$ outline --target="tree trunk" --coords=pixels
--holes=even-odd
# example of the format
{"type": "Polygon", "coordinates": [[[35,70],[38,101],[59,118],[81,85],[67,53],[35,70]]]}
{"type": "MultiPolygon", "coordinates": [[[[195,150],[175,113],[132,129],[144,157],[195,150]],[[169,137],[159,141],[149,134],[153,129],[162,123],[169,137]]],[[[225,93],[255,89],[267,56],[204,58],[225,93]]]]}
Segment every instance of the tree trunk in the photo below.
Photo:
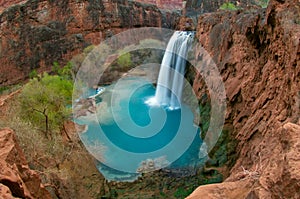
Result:
{"type": "Polygon", "coordinates": [[[43,111],[38,110],[33,108],[33,110],[37,112],[42,114],[45,118],[45,136],[48,140],[50,136],[50,139],[52,139],[51,133],[50,135],[49,132],[49,122],[48,115],[46,113],[47,109],[45,107],[43,111]]]}

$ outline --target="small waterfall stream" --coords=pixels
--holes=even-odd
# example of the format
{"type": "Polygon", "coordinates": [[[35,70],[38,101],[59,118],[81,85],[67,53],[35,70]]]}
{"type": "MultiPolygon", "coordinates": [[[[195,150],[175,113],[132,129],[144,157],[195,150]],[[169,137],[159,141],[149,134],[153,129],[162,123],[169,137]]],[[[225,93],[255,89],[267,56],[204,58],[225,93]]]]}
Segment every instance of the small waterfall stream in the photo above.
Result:
{"type": "Polygon", "coordinates": [[[193,39],[194,33],[186,31],[176,31],[171,38],[167,46],[167,48],[162,61],[157,83],[157,87],[156,92],[154,98],[150,99],[150,104],[153,104],[167,107],[170,109],[180,109],[181,99],[183,89],[184,75],[186,63],[187,53],[193,39]]]}

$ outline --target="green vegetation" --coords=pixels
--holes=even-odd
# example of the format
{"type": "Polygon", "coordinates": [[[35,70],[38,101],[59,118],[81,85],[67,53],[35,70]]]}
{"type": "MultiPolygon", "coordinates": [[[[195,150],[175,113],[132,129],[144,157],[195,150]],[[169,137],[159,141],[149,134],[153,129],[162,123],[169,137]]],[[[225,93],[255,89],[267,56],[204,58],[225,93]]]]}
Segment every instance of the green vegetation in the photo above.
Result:
{"type": "Polygon", "coordinates": [[[119,64],[119,67],[123,68],[127,68],[131,66],[132,65],[131,54],[129,53],[123,53],[125,54],[121,54],[117,60],[118,66],[119,64]]]}
{"type": "Polygon", "coordinates": [[[29,73],[29,78],[32,79],[38,77],[38,74],[36,70],[35,69],[33,70],[29,73]]]}
{"type": "Polygon", "coordinates": [[[91,46],[87,46],[83,51],[83,54],[87,55],[88,54],[93,50],[94,50],[95,46],[93,45],[89,45],[91,46]]]}
{"type": "Polygon", "coordinates": [[[205,137],[206,133],[208,130],[210,123],[210,117],[211,107],[210,103],[204,103],[206,104],[201,104],[199,105],[200,115],[200,119],[201,137],[203,140],[205,137]]]}
{"type": "Polygon", "coordinates": [[[174,194],[174,197],[182,199],[185,198],[192,193],[194,189],[192,188],[184,189],[186,188],[180,187],[179,187],[174,194]]]}
{"type": "Polygon", "coordinates": [[[263,8],[266,8],[268,6],[269,0],[257,0],[256,3],[258,5],[263,8]]]}
{"type": "Polygon", "coordinates": [[[52,71],[53,72],[56,74],[58,74],[60,70],[60,66],[58,62],[54,61],[56,62],[53,62],[52,71]]]}
{"type": "Polygon", "coordinates": [[[55,75],[57,75],[66,80],[73,80],[75,79],[75,75],[73,69],[73,64],[70,62],[68,62],[65,66],[61,68],[58,62],[54,62],[53,64],[52,71],[55,75]]]}
{"type": "Polygon", "coordinates": [[[16,91],[21,88],[21,85],[17,84],[18,85],[6,86],[1,86],[0,88],[0,92],[1,96],[3,94],[8,94],[13,92],[16,91]]]}
{"type": "Polygon", "coordinates": [[[60,128],[62,124],[69,116],[72,110],[66,106],[71,104],[73,87],[73,82],[71,78],[70,67],[68,64],[67,66],[61,69],[57,69],[58,75],[49,75],[46,73],[30,80],[24,87],[21,93],[19,98],[20,106],[21,118],[28,122],[29,122],[43,130],[47,138],[51,139],[52,137],[51,132],[60,128]]]}
{"type": "Polygon", "coordinates": [[[29,82],[24,85],[4,86],[0,88],[0,94],[9,94],[15,91],[20,90],[5,102],[5,106],[2,106],[0,112],[0,128],[8,127],[14,130],[17,136],[17,140],[25,154],[27,162],[31,168],[39,172],[44,184],[47,184],[47,188],[54,198],[100,198],[103,194],[103,178],[94,165],[94,160],[83,146],[82,146],[76,130],[72,122],[67,121],[71,115],[71,103],[73,88],[74,66],[73,62],[68,63],[63,68],[55,61],[52,73],[37,74],[36,70],[31,71],[29,82]]]}
{"type": "Polygon", "coordinates": [[[8,90],[10,88],[6,86],[1,86],[0,89],[0,94],[1,94],[8,90]]]}
{"type": "Polygon", "coordinates": [[[232,3],[230,2],[225,2],[227,3],[223,3],[220,7],[221,10],[230,10],[231,11],[238,10],[238,7],[232,3]]]}

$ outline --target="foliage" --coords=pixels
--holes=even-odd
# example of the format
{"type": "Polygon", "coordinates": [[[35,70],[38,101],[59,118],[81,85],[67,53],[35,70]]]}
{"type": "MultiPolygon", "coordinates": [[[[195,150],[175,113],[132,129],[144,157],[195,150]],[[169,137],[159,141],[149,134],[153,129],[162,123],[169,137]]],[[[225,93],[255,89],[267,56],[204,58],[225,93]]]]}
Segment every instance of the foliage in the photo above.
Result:
{"type": "Polygon", "coordinates": [[[16,91],[21,88],[21,85],[17,84],[18,85],[5,86],[1,86],[0,88],[0,92],[1,96],[3,94],[9,94],[15,91],[16,91]]]}
{"type": "Polygon", "coordinates": [[[62,76],[55,75],[51,76],[45,73],[37,78],[35,78],[30,80],[24,87],[21,93],[20,98],[20,105],[22,118],[27,121],[39,127],[44,130],[46,137],[51,138],[52,136],[50,133],[51,131],[60,127],[65,119],[69,116],[71,110],[66,106],[71,103],[72,97],[73,83],[71,80],[67,79],[62,76]]]}
{"type": "Polygon", "coordinates": [[[174,194],[174,196],[177,198],[181,198],[179,199],[187,197],[189,195],[193,192],[193,189],[192,188],[184,189],[183,187],[179,187],[174,194]]]}
{"type": "MultiPolygon", "coordinates": [[[[67,140],[58,132],[54,134],[51,140],[47,139],[37,126],[19,117],[20,108],[18,98],[13,98],[8,101],[9,107],[6,113],[8,117],[0,120],[0,128],[9,127],[14,130],[17,136],[17,140],[26,156],[26,159],[31,168],[39,172],[44,183],[48,185],[47,188],[50,192],[59,191],[64,191],[68,192],[70,198],[99,198],[101,190],[100,188],[103,182],[103,178],[96,168],[93,163],[94,161],[86,150],[80,143],[79,136],[75,133],[70,134],[71,140],[67,140]],[[56,188],[57,182],[61,182],[60,178],[64,184],[63,186],[56,188]],[[92,187],[86,188],[87,184],[92,184],[92,187]],[[84,162],[87,164],[82,164],[84,162]]],[[[52,194],[55,199],[57,195],[52,194]]]]}
{"type": "Polygon", "coordinates": [[[210,103],[204,103],[206,104],[201,104],[199,105],[200,113],[200,119],[201,123],[200,121],[201,135],[201,137],[203,140],[206,135],[206,133],[208,130],[210,123],[211,106],[210,103]]]}
{"type": "Polygon", "coordinates": [[[59,63],[55,61],[54,63],[53,61],[52,72],[55,72],[53,73],[58,74],[60,69],[60,67],[59,63]]]}
{"type": "Polygon", "coordinates": [[[131,58],[131,54],[129,53],[123,53],[125,54],[121,54],[118,59],[117,62],[119,66],[123,68],[124,67],[126,68],[131,66],[132,64],[131,58]]]}
{"type": "Polygon", "coordinates": [[[33,70],[29,73],[29,78],[32,79],[37,77],[38,75],[37,71],[35,69],[33,70]]]}
{"type": "Polygon", "coordinates": [[[3,92],[9,89],[9,87],[5,86],[1,86],[0,89],[0,94],[5,93],[3,92]]]}
{"type": "Polygon", "coordinates": [[[65,79],[70,80],[74,80],[75,78],[75,74],[73,70],[73,64],[70,62],[68,62],[62,69],[57,61],[53,63],[52,72],[55,74],[65,79]]]}
{"type": "Polygon", "coordinates": [[[263,8],[266,8],[268,6],[269,0],[256,0],[256,4],[263,8]]]}
{"type": "Polygon", "coordinates": [[[95,47],[94,45],[89,45],[91,46],[87,46],[83,51],[83,54],[87,55],[87,54],[91,52],[95,47]]]}
{"type": "Polygon", "coordinates": [[[203,185],[208,184],[220,183],[223,182],[223,175],[219,173],[219,172],[215,170],[213,173],[213,175],[209,177],[205,177],[202,182],[203,185]]]}
{"type": "Polygon", "coordinates": [[[233,11],[238,9],[233,3],[229,2],[224,2],[226,3],[223,3],[220,7],[221,10],[228,10],[233,11]]]}

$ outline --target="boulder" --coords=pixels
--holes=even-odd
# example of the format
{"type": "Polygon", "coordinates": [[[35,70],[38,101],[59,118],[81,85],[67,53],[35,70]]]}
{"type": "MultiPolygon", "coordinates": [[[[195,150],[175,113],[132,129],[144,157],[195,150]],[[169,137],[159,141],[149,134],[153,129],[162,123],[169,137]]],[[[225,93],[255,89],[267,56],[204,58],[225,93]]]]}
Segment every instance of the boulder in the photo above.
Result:
{"type": "Polygon", "coordinates": [[[38,173],[30,169],[27,163],[24,155],[21,149],[16,140],[15,134],[13,130],[6,128],[0,130],[0,169],[0,198],[16,198],[14,197],[23,198],[33,198],[31,199],[41,198],[46,199],[51,197],[49,193],[46,189],[42,183],[38,173]]]}

